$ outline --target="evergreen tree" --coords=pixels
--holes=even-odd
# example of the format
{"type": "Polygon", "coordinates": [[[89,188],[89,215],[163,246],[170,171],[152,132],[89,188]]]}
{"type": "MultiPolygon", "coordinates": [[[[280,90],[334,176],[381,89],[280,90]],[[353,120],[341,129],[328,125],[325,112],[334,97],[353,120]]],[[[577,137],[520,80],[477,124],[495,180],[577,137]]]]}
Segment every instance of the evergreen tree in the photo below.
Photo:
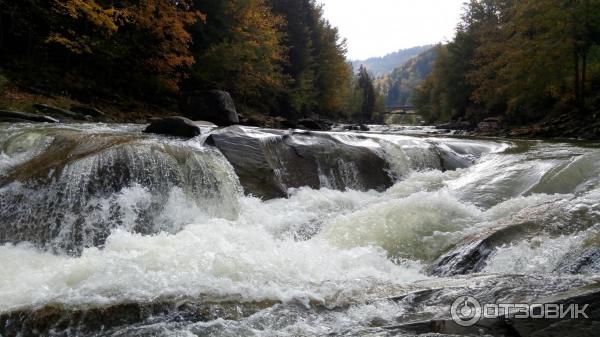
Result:
{"type": "Polygon", "coordinates": [[[305,116],[315,113],[328,117],[338,116],[342,111],[350,93],[346,84],[350,78],[345,57],[346,51],[345,41],[341,40],[337,29],[331,26],[323,17],[322,8],[313,0],[270,0],[274,11],[284,17],[286,21],[284,43],[288,47],[287,62],[284,67],[284,72],[291,77],[292,81],[281,109],[291,117],[305,116]]]}
{"type": "Polygon", "coordinates": [[[373,83],[373,81],[365,66],[361,66],[358,72],[357,79],[357,86],[362,97],[362,104],[359,113],[358,119],[361,123],[365,123],[371,121],[375,111],[377,98],[375,89],[373,83]]]}

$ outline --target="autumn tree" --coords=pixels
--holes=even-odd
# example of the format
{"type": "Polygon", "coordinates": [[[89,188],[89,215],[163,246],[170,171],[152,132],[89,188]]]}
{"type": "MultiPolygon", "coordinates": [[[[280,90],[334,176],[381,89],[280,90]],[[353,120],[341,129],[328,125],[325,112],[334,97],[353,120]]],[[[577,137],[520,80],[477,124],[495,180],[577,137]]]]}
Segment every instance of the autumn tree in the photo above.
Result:
{"type": "Polygon", "coordinates": [[[52,3],[52,9],[57,15],[56,19],[51,30],[46,39],[46,43],[54,43],[63,47],[75,54],[93,53],[97,51],[96,47],[100,45],[101,41],[109,38],[118,31],[119,27],[132,19],[133,13],[130,8],[117,8],[110,6],[104,6],[95,0],[54,0],[52,3]]]}
{"type": "Polygon", "coordinates": [[[89,99],[100,97],[114,101],[140,101],[174,107],[179,95],[188,90],[223,89],[229,91],[241,108],[296,118],[317,114],[327,118],[337,118],[344,112],[350,93],[348,83],[353,77],[345,58],[346,47],[337,30],[324,19],[322,8],[312,0],[21,0],[17,1],[0,1],[0,64],[21,81],[49,90],[89,99]]]}
{"type": "Polygon", "coordinates": [[[194,55],[198,61],[193,68],[192,75],[186,86],[189,89],[220,89],[229,91],[239,103],[256,108],[267,109],[276,104],[275,100],[279,97],[287,84],[288,77],[282,72],[286,49],[281,40],[282,36],[281,30],[285,23],[281,17],[273,14],[264,0],[208,0],[195,2],[195,8],[207,14],[206,25],[198,26],[194,32],[194,55]]]}
{"type": "MultiPolygon", "coordinates": [[[[350,92],[346,84],[349,78],[348,71],[352,66],[346,62],[346,41],[340,38],[337,28],[333,27],[326,21],[321,18],[317,31],[317,43],[315,43],[316,54],[315,59],[317,64],[316,73],[316,83],[318,112],[326,116],[333,117],[338,116],[341,114],[350,92]]],[[[321,9],[318,7],[319,16],[322,16],[321,9]]]]}
{"type": "Polygon", "coordinates": [[[54,0],[54,10],[62,16],[50,33],[47,42],[59,44],[76,55],[86,54],[82,59],[94,59],[110,67],[109,72],[112,78],[117,74],[128,74],[122,84],[122,88],[126,88],[133,82],[144,86],[140,91],[157,92],[163,88],[168,91],[175,92],[187,69],[195,62],[189,50],[191,36],[185,28],[203,20],[203,16],[197,11],[191,10],[189,1],[156,0],[136,1],[123,1],[118,3],[118,7],[112,5],[112,1],[86,0],[54,0]]]}
{"type": "Polygon", "coordinates": [[[585,103],[589,56],[593,46],[599,44],[600,1],[594,0],[564,1],[554,0],[511,2],[499,11],[504,17],[499,17],[494,40],[490,38],[486,40],[480,51],[481,59],[491,59],[490,54],[494,57],[490,62],[480,62],[482,68],[473,74],[477,84],[480,88],[481,98],[489,101],[491,94],[487,88],[497,87],[499,92],[508,99],[508,110],[514,114],[520,114],[524,111],[542,107],[546,110],[552,107],[555,103],[575,105],[579,111],[584,110],[585,103]],[[480,80],[486,77],[486,72],[497,74],[498,83],[493,86],[480,80]]]}
{"type": "Polygon", "coordinates": [[[600,88],[600,0],[575,0],[571,1],[555,0],[472,0],[466,5],[463,19],[458,28],[456,36],[437,57],[433,72],[415,94],[418,107],[433,119],[448,119],[464,116],[476,122],[490,115],[506,115],[512,123],[524,123],[540,119],[555,112],[568,112],[575,109],[581,113],[600,108],[600,99],[592,88],[600,88]]]}

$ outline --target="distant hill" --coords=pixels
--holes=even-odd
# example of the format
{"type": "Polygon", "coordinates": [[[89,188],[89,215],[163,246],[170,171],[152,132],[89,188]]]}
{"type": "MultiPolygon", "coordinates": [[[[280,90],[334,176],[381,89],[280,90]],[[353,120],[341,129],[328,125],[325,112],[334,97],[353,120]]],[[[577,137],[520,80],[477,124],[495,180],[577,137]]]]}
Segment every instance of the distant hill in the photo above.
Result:
{"type": "Polygon", "coordinates": [[[390,74],[385,76],[378,81],[379,87],[382,92],[386,97],[386,105],[390,106],[411,105],[411,97],[414,90],[432,71],[434,62],[438,52],[438,47],[431,47],[417,56],[409,60],[403,65],[393,70],[390,74]]]}
{"type": "Polygon", "coordinates": [[[424,46],[413,47],[408,49],[402,49],[386,55],[382,57],[375,57],[364,60],[358,60],[351,62],[356,72],[361,65],[365,65],[370,73],[376,77],[378,77],[389,74],[391,72],[396,68],[401,66],[410,59],[433,47],[433,45],[426,45],[424,46]]]}

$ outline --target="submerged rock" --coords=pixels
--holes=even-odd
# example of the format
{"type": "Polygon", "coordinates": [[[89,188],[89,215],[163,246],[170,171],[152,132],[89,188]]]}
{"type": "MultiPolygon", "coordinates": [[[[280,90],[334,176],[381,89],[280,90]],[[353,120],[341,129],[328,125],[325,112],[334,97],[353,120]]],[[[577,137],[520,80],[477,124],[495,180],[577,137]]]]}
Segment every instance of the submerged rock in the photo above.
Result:
{"type": "MultiPolygon", "coordinates": [[[[397,296],[387,297],[376,292],[367,296],[373,305],[364,321],[353,325],[353,336],[411,336],[415,335],[440,336],[562,336],[595,336],[598,328],[600,308],[600,294],[597,283],[583,281],[574,277],[528,276],[515,275],[485,275],[473,277],[417,281],[400,291],[397,296]],[[574,319],[567,317],[560,319],[519,319],[512,315],[486,318],[482,318],[471,326],[461,326],[452,320],[450,309],[455,300],[464,296],[471,296],[481,304],[508,303],[543,303],[588,305],[585,310],[588,319],[574,319]],[[385,308],[397,308],[394,314],[382,313],[372,309],[385,302],[385,308]]],[[[79,336],[83,335],[104,336],[154,336],[169,333],[193,332],[198,334],[225,335],[239,335],[248,330],[268,333],[273,326],[286,330],[298,322],[312,322],[311,318],[318,314],[324,324],[331,324],[326,318],[330,316],[352,319],[356,319],[356,310],[362,308],[360,303],[348,303],[342,300],[327,304],[320,301],[311,301],[310,306],[301,305],[292,301],[281,302],[276,300],[251,301],[231,299],[217,300],[200,298],[166,299],[147,301],[106,304],[70,305],[52,304],[41,307],[19,309],[0,314],[0,336],[79,336]],[[209,328],[200,330],[193,327],[209,328]]],[[[385,285],[382,293],[395,292],[394,286],[385,285]]]]}
{"type": "Polygon", "coordinates": [[[217,90],[209,91],[196,91],[185,94],[180,105],[182,110],[186,116],[193,120],[203,120],[211,122],[221,126],[227,126],[239,124],[239,117],[233,100],[228,92],[217,90]]]}
{"type": "Polygon", "coordinates": [[[145,129],[144,133],[150,133],[174,136],[178,137],[191,138],[195,137],[201,134],[200,128],[192,121],[184,117],[176,116],[170,116],[172,117],[157,118],[153,119],[150,125],[145,129]]]}
{"type": "Polygon", "coordinates": [[[429,269],[431,274],[438,276],[449,276],[481,272],[486,266],[489,258],[498,246],[509,243],[515,240],[524,238],[526,230],[531,230],[530,223],[520,223],[516,224],[501,225],[495,228],[487,230],[479,235],[468,238],[459,244],[455,248],[438,258],[429,269]]]}
{"type": "Polygon", "coordinates": [[[127,330],[140,325],[151,325],[157,322],[172,322],[187,323],[206,322],[220,319],[227,320],[240,320],[262,310],[275,305],[279,302],[271,301],[255,302],[251,303],[217,302],[212,303],[199,300],[173,300],[144,303],[126,303],[107,306],[86,308],[87,307],[77,308],[59,305],[51,305],[36,309],[16,311],[0,315],[0,336],[72,336],[95,335],[102,333],[108,335],[112,333],[125,331],[125,335],[130,335],[127,330]]]}
{"type": "Polygon", "coordinates": [[[58,123],[60,122],[56,119],[48,116],[28,113],[24,112],[8,111],[4,110],[0,110],[0,122],[30,122],[53,123],[58,123]]]}
{"type": "MultiPolygon", "coordinates": [[[[539,237],[557,237],[581,232],[595,225],[600,218],[598,214],[588,213],[585,208],[581,209],[573,209],[563,200],[556,200],[525,208],[512,215],[497,222],[480,233],[468,237],[457,244],[452,249],[441,256],[429,267],[429,273],[438,276],[450,276],[482,272],[498,248],[512,245],[539,237]]],[[[556,271],[562,272],[577,273],[588,268],[593,271],[600,263],[597,259],[600,255],[593,247],[584,251],[577,250],[571,255],[566,256],[558,267],[556,271]]]]}

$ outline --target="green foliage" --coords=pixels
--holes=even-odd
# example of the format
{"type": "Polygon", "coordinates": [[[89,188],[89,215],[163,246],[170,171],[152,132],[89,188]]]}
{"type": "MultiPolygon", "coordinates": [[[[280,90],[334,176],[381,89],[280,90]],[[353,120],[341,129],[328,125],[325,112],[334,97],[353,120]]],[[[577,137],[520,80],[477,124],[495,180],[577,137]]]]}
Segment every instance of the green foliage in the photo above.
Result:
{"type": "Polygon", "coordinates": [[[600,0],[577,0],[573,1],[551,0],[472,0],[466,5],[462,23],[458,26],[456,38],[446,46],[436,59],[433,72],[415,93],[415,103],[421,111],[432,120],[441,120],[462,117],[477,121],[491,115],[504,115],[514,123],[525,123],[545,117],[548,113],[575,110],[581,113],[600,108],[597,104],[599,73],[600,61],[596,55],[600,41],[600,0]]]}
{"type": "Polygon", "coordinates": [[[299,117],[317,113],[326,117],[335,117],[341,114],[350,93],[347,84],[350,77],[345,57],[346,51],[345,41],[341,40],[337,29],[331,26],[323,17],[322,8],[313,0],[270,0],[275,12],[283,17],[286,21],[284,41],[287,47],[287,62],[284,66],[284,70],[291,78],[290,87],[284,92],[285,97],[279,110],[285,112],[284,114],[291,117],[299,117]]]}
{"type": "Polygon", "coordinates": [[[198,61],[193,67],[191,74],[185,85],[186,89],[219,89],[229,91],[241,105],[265,108],[275,104],[274,98],[283,91],[288,79],[287,75],[282,72],[286,49],[282,42],[281,30],[284,25],[283,19],[273,14],[264,0],[231,0],[226,2],[219,0],[196,1],[196,8],[207,15],[206,23],[193,32],[194,44],[193,54],[198,61]]]}
{"type": "Polygon", "coordinates": [[[364,66],[361,66],[356,76],[348,82],[350,95],[347,101],[346,110],[347,114],[346,118],[355,121],[362,123],[366,123],[376,121],[381,121],[383,117],[382,113],[384,109],[384,98],[375,87],[373,78],[364,66]]]}
{"type": "Polygon", "coordinates": [[[381,57],[375,57],[364,60],[353,61],[353,65],[356,71],[358,71],[361,65],[364,65],[371,74],[376,77],[386,76],[410,60],[429,50],[435,46],[431,45],[426,45],[424,46],[420,46],[399,50],[381,57]]]}
{"type": "Polygon", "coordinates": [[[433,64],[435,60],[437,52],[437,48],[432,48],[409,60],[402,66],[393,70],[389,76],[384,77],[382,85],[381,92],[385,93],[385,105],[392,106],[408,105],[412,104],[411,96],[415,90],[433,70],[433,64]]]}

